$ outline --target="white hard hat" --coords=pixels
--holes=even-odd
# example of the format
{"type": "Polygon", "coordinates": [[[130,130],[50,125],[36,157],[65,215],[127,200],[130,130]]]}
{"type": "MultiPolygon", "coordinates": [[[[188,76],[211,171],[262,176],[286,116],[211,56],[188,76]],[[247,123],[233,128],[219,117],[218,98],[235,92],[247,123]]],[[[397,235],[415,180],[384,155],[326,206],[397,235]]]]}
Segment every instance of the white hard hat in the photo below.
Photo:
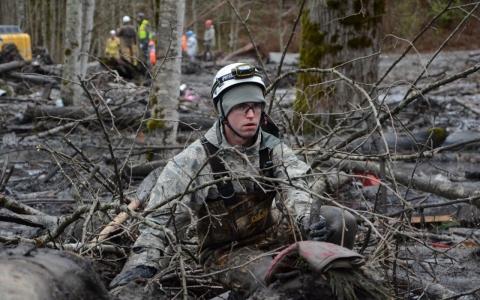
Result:
{"type": "Polygon", "coordinates": [[[123,19],[123,23],[126,23],[131,21],[130,17],[128,16],[124,16],[123,19]]]}
{"type": "Polygon", "coordinates": [[[110,33],[111,35],[115,35],[116,33],[116,31],[115,30],[111,30],[110,33]]]}
{"type": "Polygon", "coordinates": [[[253,65],[245,63],[235,63],[226,66],[219,70],[213,80],[211,92],[212,97],[214,104],[214,108],[216,108],[219,97],[222,93],[229,88],[239,84],[252,83],[258,85],[262,88],[263,94],[267,91],[261,75],[257,69],[253,65]]]}

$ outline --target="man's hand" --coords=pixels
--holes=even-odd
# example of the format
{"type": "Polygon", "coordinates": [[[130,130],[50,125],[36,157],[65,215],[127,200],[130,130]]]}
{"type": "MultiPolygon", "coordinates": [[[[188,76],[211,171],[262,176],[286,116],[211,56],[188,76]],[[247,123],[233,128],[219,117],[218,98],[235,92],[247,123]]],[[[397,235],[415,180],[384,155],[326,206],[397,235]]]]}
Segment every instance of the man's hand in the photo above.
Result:
{"type": "Polygon", "coordinates": [[[310,239],[314,241],[318,241],[322,242],[326,240],[327,228],[327,224],[325,219],[323,216],[319,216],[319,220],[315,223],[314,223],[309,226],[310,230],[309,234],[308,234],[310,239]]]}
{"type": "Polygon", "coordinates": [[[122,286],[127,284],[131,281],[141,278],[151,278],[157,273],[157,269],[153,268],[155,267],[150,267],[138,266],[134,268],[126,271],[126,272],[121,273],[115,277],[109,285],[110,289],[114,288],[118,286],[122,286]]]}
{"type": "Polygon", "coordinates": [[[327,225],[326,221],[324,217],[320,215],[318,221],[312,224],[309,223],[310,217],[308,213],[299,217],[298,221],[301,225],[300,226],[301,231],[304,238],[308,238],[309,240],[318,241],[322,242],[326,240],[327,236],[327,225]]]}

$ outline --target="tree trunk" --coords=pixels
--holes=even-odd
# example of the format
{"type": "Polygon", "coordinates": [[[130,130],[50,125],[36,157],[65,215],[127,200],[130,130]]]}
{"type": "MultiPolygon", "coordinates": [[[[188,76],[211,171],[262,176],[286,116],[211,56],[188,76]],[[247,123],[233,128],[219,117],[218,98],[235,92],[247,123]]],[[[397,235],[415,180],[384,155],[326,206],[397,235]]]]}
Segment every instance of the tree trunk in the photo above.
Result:
{"type": "MultiPolygon", "coordinates": [[[[302,38],[300,54],[300,68],[307,68],[317,67],[323,69],[331,68],[345,64],[337,68],[342,74],[358,83],[368,91],[370,89],[363,84],[372,84],[377,80],[378,72],[378,55],[363,59],[358,58],[370,55],[379,50],[380,30],[386,0],[358,1],[353,0],[343,1],[307,0],[302,17],[302,38]],[[346,63],[355,59],[359,59],[354,62],[346,63]]],[[[309,120],[314,124],[328,125],[334,127],[338,118],[343,118],[345,113],[357,108],[363,97],[358,91],[337,77],[330,74],[311,73],[298,75],[298,90],[295,105],[295,111],[301,115],[310,114],[309,120]]],[[[312,131],[312,126],[307,126],[307,132],[312,131]]]]}
{"type": "Polygon", "coordinates": [[[283,28],[282,23],[283,5],[283,0],[278,0],[278,11],[277,26],[279,41],[279,52],[282,52],[283,50],[283,28]]]}
{"type": "Polygon", "coordinates": [[[63,81],[61,92],[64,104],[70,106],[74,105],[77,106],[81,105],[81,89],[79,85],[74,82],[78,82],[77,74],[78,76],[81,72],[78,58],[80,52],[82,40],[82,1],[74,0],[67,0],[66,7],[66,18],[65,41],[64,58],[63,81]]]}
{"type": "Polygon", "coordinates": [[[150,129],[162,129],[163,139],[165,144],[174,144],[176,140],[179,116],[178,111],[178,103],[181,69],[181,37],[183,32],[183,28],[185,7],[185,0],[162,0],[160,4],[160,17],[158,21],[159,26],[158,31],[157,66],[163,63],[162,68],[154,79],[154,91],[156,91],[156,95],[151,104],[152,108],[151,113],[152,119],[148,120],[147,127],[150,129]]]}
{"type": "Polygon", "coordinates": [[[81,52],[84,54],[80,58],[80,63],[81,77],[84,78],[86,74],[88,58],[89,58],[87,54],[90,50],[92,36],[93,26],[94,13],[95,9],[95,0],[84,0],[83,6],[84,4],[83,28],[81,52]]]}

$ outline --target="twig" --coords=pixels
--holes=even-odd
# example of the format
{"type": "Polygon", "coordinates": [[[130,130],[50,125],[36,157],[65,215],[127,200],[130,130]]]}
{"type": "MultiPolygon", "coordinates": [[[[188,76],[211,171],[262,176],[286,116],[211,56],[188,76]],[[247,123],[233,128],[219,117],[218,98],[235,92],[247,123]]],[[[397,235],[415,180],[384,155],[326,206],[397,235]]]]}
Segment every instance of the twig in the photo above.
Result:
{"type": "Polygon", "coordinates": [[[115,176],[117,180],[117,189],[119,196],[121,205],[125,203],[122,187],[121,175],[119,171],[112,145],[110,138],[105,128],[105,125],[101,116],[97,105],[96,105],[94,100],[88,89],[85,84],[85,80],[82,80],[80,76],[77,76],[80,82],[81,86],[87,95],[94,109],[97,116],[97,119],[101,126],[100,126],[107,142],[107,145],[109,148],[110,155],[114,166],[115,176]]]}
{"type": "MultiPolygon", "coordinates": [[[[128,219],[129,215],[125,212],[122,212],[116,216],[113,221],[112,221],[100,232],[99,236],[94,239],[93,242],[95,243],[99,243],[105,239],[112,232],[118,229],[119,226],[128,219]]],[[[134,210],[140,206],[141,204],[139,200],[135,199],[127,206],[129,210],[134,210]]]]}
{"type": "MultiPolygon", "coordinates": [[[[302,0],[298,13],[297,17],[294,22],[292,30],[288,41],[284,48],[279,64],[277,73],[277,77],[281,76],[281,71],[288,47],[293,39],[294,34],[295,36],[295,31],[298,24],[301,18],[303,10],[306,0],[302,0]]],[[[268,114],[271,114],[273,108],[273,104],[275,97],[277,86],[273,87],[273,91],[269,106],[268,114]]]]}

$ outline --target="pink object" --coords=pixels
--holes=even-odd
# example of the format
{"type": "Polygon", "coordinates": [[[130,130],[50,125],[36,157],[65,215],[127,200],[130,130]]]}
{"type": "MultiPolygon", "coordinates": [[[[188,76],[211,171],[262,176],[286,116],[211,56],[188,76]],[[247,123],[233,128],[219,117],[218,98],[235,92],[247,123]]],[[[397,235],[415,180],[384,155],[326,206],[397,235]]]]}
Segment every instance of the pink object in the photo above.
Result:
{"type": "Polygon", "coordinates": [[[286,273],[295,269],[294,264],[299,258],[303,258],[310,266],[312,270],[318,273],[323,273],[335,268],[358,268],[365,264],[365,260],[363,256],[349,249],[333,244],[325,242],[307,241],[302,241],[291,245],[279,253],[273,260],[268,269],[264,278],[267,286],[276,280],[275,274],[286,273]]]}
{"type": "Polygon", "coordinates": [[[194,101],[199,101],[201,98],[194,92],[190,92],[190,89],[187,89],[185,93],[185,97],[183,97],[187,100],[194,101]]]}

